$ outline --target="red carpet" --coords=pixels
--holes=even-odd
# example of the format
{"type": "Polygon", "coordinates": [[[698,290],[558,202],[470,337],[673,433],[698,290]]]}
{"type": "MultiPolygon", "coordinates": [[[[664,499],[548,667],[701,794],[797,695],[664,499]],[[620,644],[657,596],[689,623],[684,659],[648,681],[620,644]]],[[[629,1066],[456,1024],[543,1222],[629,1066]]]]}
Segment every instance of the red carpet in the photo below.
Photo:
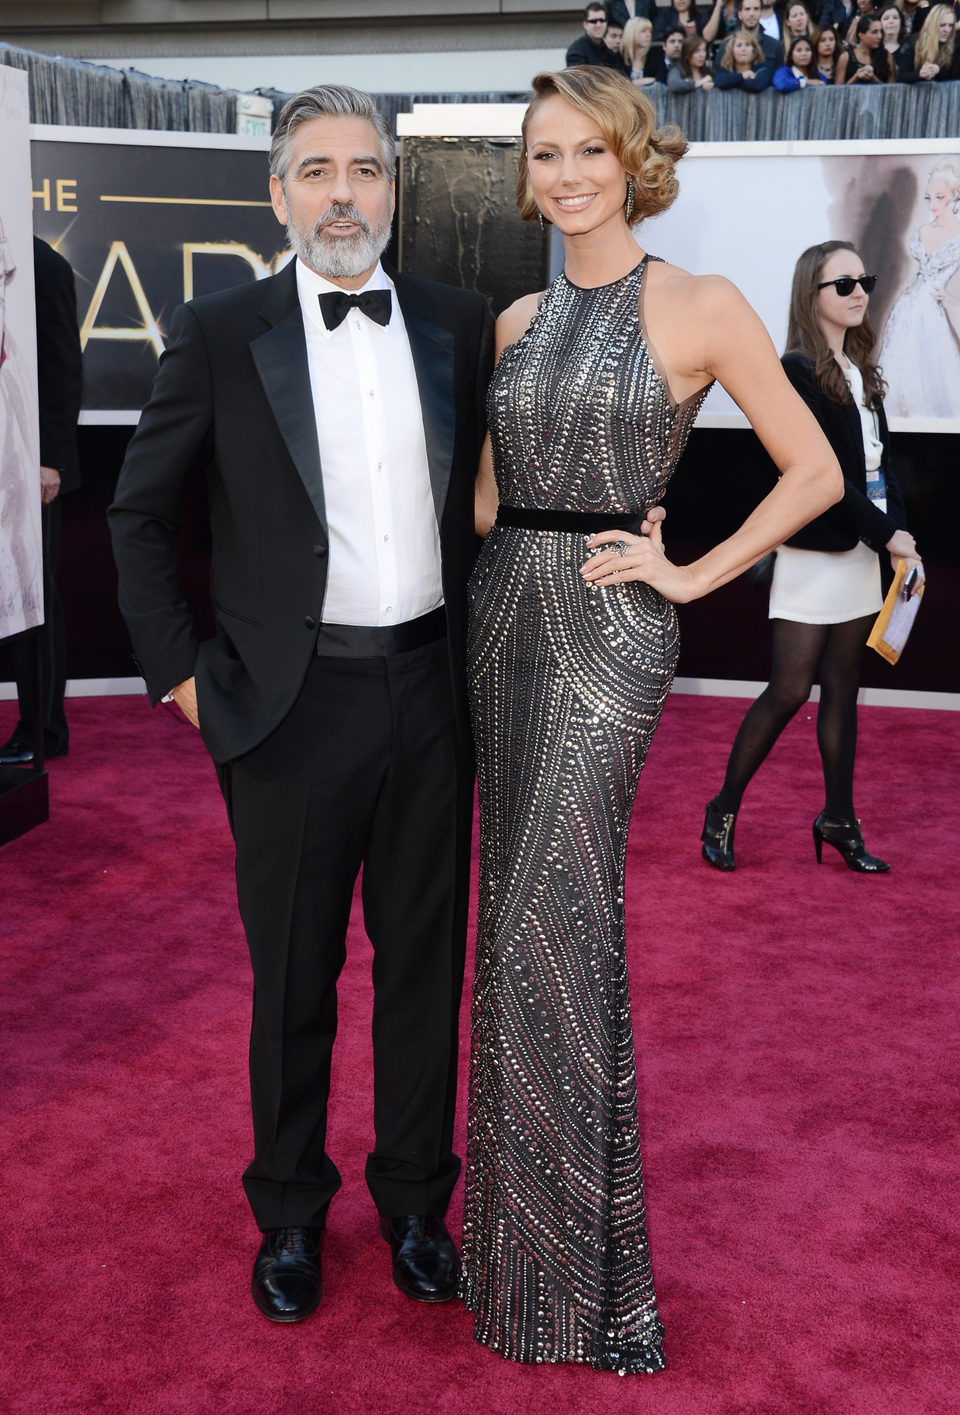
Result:
{"type": "Polygon", "coordinates": [[[213,773],[192,731],[138,698],[71,702],[72,756],[50,764],[53,820],[3,849],[3,1013],[0,1031],[0,1143],[5,1209],[0,1388],[3,1415],[360,1415],[552,1415],[557,1410],[609,1415],[954,1415],[960,1407],[957,1161],[958,1013],[956,850],[960,841],[960,723],[955,713],[862,709],[857,799],[869,847],[894,864],[886,878],[855,877],[832,850],[817,868],[809,827],[822,802],[809,709],[793,723],[749,793],[738,829],[736,875],[713,873],[698,858],[703,802],[715,790],[744,702],[672,697],[639,792],[629,866],[629,923],[653,1250],[670,1370],[647,1378],[511,1366],[476,1344],[461,1306],[418,1308],[395,1291],[361,1175],[370,1136],[368,948],[357,924],[343,983],[330,1145],[346,1181],[330,1216],[321,1309],[302,1327],[272,1327],[257,1314],[246,1292],[257,1239],[238,1180],[249,1151],[245,1064],[250,979],[233,897],[230,845],[213,773]]]}

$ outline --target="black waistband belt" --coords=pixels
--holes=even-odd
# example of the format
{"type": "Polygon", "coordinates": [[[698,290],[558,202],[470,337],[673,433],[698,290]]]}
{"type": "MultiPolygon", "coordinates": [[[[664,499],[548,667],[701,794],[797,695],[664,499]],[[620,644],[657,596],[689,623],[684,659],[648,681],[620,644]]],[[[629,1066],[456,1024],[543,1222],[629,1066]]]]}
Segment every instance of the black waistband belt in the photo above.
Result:
{"type": "Polygon", "coordinates": [[[558,511],[535,508],[520,508],[500,504],[497,515],[497,524],[529,529],[584,534],[592,534],[606,530],[625,530],[638,535],[645,513],[614,513],[592,512],[587,513],[558,511]]]}
{"type": "Polygon", "coordinates": [[[355,658],[384,657],[407,652],[424,647],[443,638],[446,632],[446,616],[444,606],[440,607],[416,619],[395,625],[369,627],[322,623],[316,644],[318,656],[355,658]]]}

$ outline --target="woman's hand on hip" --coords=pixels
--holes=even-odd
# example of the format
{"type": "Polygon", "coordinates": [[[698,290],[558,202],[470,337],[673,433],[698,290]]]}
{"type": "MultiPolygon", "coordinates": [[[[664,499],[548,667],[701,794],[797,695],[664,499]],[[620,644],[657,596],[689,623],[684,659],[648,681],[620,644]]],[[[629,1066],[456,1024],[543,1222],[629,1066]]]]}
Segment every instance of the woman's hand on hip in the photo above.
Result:
{"type": "Polygon", "coordinates": [[[657,505],[646,511],[640,530],[641,536],[648,538],[657,549],[663,549],[662,526],[666,516],[666,510],[661,506],[657,505]]]}
{"type": "Polygon", "coordinates": [[[688,567],[677,566],[668,560],[663,550],[660,527],[663,516],[654,514],[663,508],[654,508],[646,517],[644,525],[651,524],[650,533],[637,536],[622,530],[604,531],[590,537],[588,547],[595,552],[582,565],[580,573],[587,582],[604,588],[632,582],[648,583],[667,599],[676,602],[684,602],[698,597],[699,592],[688,567]]]}

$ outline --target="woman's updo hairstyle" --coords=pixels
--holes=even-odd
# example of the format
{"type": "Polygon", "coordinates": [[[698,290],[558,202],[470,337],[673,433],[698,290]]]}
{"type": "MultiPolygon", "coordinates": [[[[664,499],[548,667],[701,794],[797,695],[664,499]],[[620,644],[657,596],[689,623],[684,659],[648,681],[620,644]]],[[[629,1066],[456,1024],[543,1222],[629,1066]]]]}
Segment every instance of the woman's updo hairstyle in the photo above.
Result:
{"type": "Polygon", "coordinates": [[[960,206],[960,159],[952,158],[947,158],[938,162],[931,168],[927,180],[927,186],[936,178],[940,178],[945,181],[951,194],[951,204],[955,214],[960,206]]]}
{"type": "Polygon", "coordinates": [[[634,207],[629,224],[633,226],[645,218],[666,210],[675,200],[679,187],[674,168],[687,149],[686,139],[674,125],[657,130],[654,106],[627,78],[613,70],[592,66],[577,66],[558,73],[540,72],[532,81],[534,94],[522,122],[522,143],[517,186],[517,205],[523,220],[536,220],[539,212],[530,186],[527,152],[527,127],[540,103],[556,94],[594,120],[623,168],[632,177],[635,190],[634,207]]]}

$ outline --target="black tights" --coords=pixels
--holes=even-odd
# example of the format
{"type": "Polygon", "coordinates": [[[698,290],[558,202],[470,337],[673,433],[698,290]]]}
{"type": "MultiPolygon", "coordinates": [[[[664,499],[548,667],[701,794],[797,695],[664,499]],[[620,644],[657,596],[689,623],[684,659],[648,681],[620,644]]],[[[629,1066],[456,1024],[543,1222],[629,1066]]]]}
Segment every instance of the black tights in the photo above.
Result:
{"type": "Polygon", "coordinates": [[[813,683],[820,681],[820,699],[817,718],[817,737],[825,784],[825,814],[837,819],[854,820],[853,777],[857,730],[857,698],[865,643],[873,620],[872,616],[833,625],[814,625],[778,619],[772,620],[773,638],[772,670],[769,684],[747,712],[731,749],[724,784],[715,802],[723,813],[737,813],[746,787],[791,718],[807,700],[813,683]]]}

